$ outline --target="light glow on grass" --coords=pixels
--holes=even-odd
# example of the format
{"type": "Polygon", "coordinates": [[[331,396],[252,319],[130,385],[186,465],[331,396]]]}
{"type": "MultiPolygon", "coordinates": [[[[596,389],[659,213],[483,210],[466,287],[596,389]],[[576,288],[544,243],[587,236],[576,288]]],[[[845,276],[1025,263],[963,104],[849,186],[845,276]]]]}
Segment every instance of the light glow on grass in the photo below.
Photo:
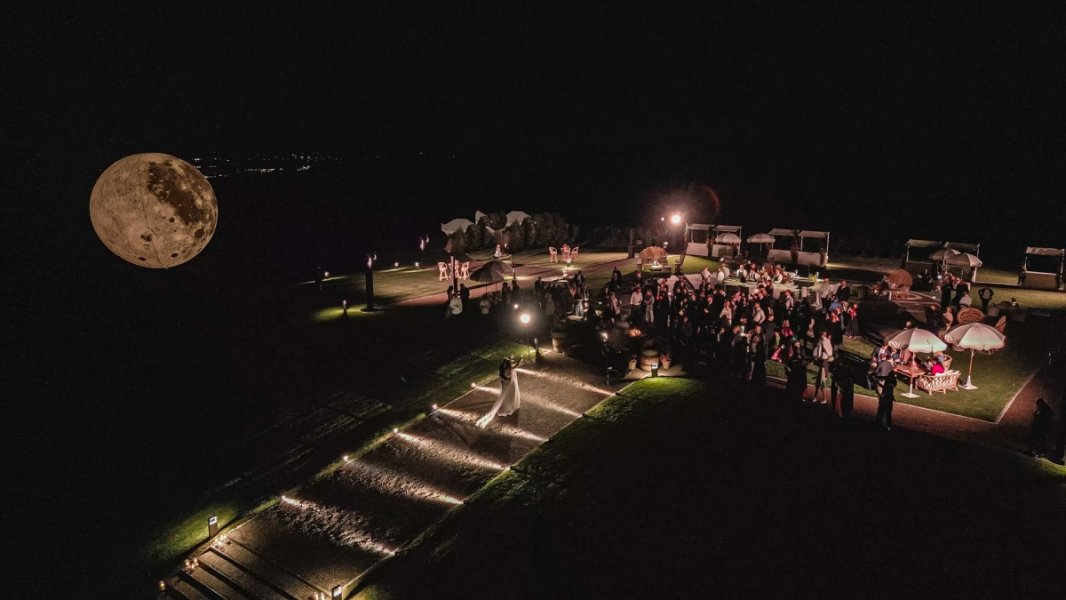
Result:
{"type": "Polygon", "coordinates": [[[319,323],[363,317],[384,314],[380,311],[367,312],[360,310],[354,310],[350,304],[347,313],[345,313],[343,307],[336,306],[323,308],[318,310],[313,314],[312,319],[319,323]]]}
{"type": "Polygon", "coordinates": [[[502,471],[508,466],[477,455],[469,450],[418,435],[406,433],[399,433],[396,438],[419,447],[446,461],[493,471],[502,471]]]}
{"type": "MultiPolygon", "coordinates": [[[[496,421],[491,424],[490,429],[491,431],[537,443],[543,443],[548,439],[513,425],[503,423],[496,421]]],[[[471,425],[475,424],[479,417],[478,415],[452,409],[440,409],[438,413],[451,419],[471,425]]]]}

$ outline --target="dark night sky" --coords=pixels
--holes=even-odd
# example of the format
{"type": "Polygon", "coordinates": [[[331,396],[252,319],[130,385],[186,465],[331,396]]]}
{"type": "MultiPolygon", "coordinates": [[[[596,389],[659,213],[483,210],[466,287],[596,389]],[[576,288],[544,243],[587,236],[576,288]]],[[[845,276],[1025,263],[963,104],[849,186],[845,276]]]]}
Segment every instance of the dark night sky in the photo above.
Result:
{"type": "MultiPolygon", "coordinates": [[[[182,156],[213,151],[329,151],[348,155],[465,156],[508,187],[581,193],[594,207],[627,206],[647,188],[691,179],[723,187],[726,205],[769,199],[808,226],[899,226],[936,211],[949,220],[959,202],[1008,205],[1017,213],[1013,234],[1047,226],[1045,213],[1058,202],[1063,176],[1063,18],[1032,7],[979,8],[960,13],[909,3],[848,3],[831,6],[784,6],[760,2],[708,7],[525,5],[521,7],[391,3],[299,4],[230,3],[224,10],[182,5],[54,6],[18,14],[8,52],[17,81],[15,141],[52,151],[74,149],[97,170],[126,153],[158,149],[182,156]],[[903,203],[899,211],[869,210],[863,205],[903,203]],[[949,202],[939,210],[920,203],[931,199],[949,202]]],[[[968,223],[977,229],[968,239],[998,232],[1000,228],[968,223]]]]}
{"type": "Polygon", "coordinates": [[[745,2],[719,5],[481,5],[381,3],[267,3],[94,5],[67,3],[26,6],[10,16],[3,41],[14,120],[5,138],[16,157],[15,191],[34,200],[2,208],[12,231],[52,249],[48,236],[86,230],[85,201],[100,170],[126,154],[157,150],[188,158],[211,153],[329,152],[353,159],[383,156],[372,179],[361,171],[343,184],[351,189],[352,210],[368,216],[387,205],[444,219],[481,210],[558,210],[579,221],[634,222],[643,218],[653,191],[693,183],[712,185],[722,199],[723,219],[756,228],[794,226],[892,238],[923,237],[984,242],[989,254],[1014,259],[1024,244],[1061,245],[1063,235],[1057,211],[1066,177],[1066,121],[1062,117],[1066,20],[1060,12],[1034,6],[981,7],[959,12],[900,1],[805,5],[745,2]]]}

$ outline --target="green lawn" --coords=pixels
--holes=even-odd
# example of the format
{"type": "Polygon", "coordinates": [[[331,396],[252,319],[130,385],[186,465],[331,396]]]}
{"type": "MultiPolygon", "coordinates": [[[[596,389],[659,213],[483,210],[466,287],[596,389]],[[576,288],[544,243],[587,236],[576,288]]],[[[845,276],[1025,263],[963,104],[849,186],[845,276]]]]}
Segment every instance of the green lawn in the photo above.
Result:
{"type": "MultiPolygon", "coordinates": [[[[894,391],[897,402],[994,422],[1007,404],[1035,368],[1034,357],[1024,346],[1027,340],[1025,336],[1019,336],[1023,348],[1015,348],[1011,343],[1005,350],[995,353],[974,355],[973,380],[978,389],[930,395],[916,388],[917,399],[902,396],[909,389],[906,381],[902,378],[894,391]]],[[[867,339],[846,340],[842,351],[867,361],[876,346],[867,339]]],[[[964,383],[969,366],[970,352],[955,352],[950,350],[946,352],[953,357],[952,368],[961,371],[959,384],[964,383]]],[[[785,378],[784,365],[772,361],[767,363],[767,372],[769,376],[785,378]]],[[[875,392],[866,387],[863,378],[856,379],[856,393],[875,396],[875,392]]],[[[812,363],[808,365],[808,381],[813,383],[817,369],[812,363]]]]}
{"type": "MultiPolygon", "coordinates": [[[[391,303],[432,294],[444,292],[452,282],[439,280],[439,274],[435,261],[431,264],[421,264],[419,269],[409,264],[397,267],[387,266],[374,271],[375,298],[381,302],[391,303]]],[[[361,309],[365,300],[365,273],[350,273],[333,275],[323,281],[323,290],[338,298],[336,313],[340,313],[339,299],[348,298],[350,309],[361,309]]],[[[571,270],[626,258],[625,251],[605,251],[592,250],[579,253],[579,260],[571,264],[571,270]]],[[[542,251],[528,251],[514,254],[508,261],[515,265],[564,268],[562,263],[550,263],[547,254],[542,251]]],[[[491,251],[480,251],[471,254],[471,258],[477,260],[491,260],[491,251]]],[[[465,282],[469,288],[481,285],[475,282],[465,282]]],[[[321,315],[325,318],[332,316],[332,311],[321,315]]],[[[303,286],[313,286],[314,282],[305,282],[303,286]]]]}

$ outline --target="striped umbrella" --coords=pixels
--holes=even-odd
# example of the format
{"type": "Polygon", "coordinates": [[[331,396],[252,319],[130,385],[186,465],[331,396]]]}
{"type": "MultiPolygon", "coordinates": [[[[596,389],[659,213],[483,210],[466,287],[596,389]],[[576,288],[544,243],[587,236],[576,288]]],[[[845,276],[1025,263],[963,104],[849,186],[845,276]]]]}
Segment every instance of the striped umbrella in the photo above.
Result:
{"type": "Polygon", "coordinates": [[[1006,336],[994,328],[979,322],[956,326],[945,334],[944,339],[958,348],[971,350],[971,357],[967,381],[962,387],[966,389],[976,389],[971,380],[974,351],[989,351],[1004,348],[1006,336]]]}

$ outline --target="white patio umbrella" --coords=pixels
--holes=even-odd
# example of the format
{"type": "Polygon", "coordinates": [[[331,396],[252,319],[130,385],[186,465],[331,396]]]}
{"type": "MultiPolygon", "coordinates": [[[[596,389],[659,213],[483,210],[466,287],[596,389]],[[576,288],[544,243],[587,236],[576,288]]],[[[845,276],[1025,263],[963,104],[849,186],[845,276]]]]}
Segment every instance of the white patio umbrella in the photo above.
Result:
{"type": "Polygon", "coordinates": [[[970,278],[973,283],[976,279],[976,274],[977,268],[983,265],[983,262],[975,255],[968,253],[962,253],[945,258],[945,263],[950,265],[967,267],[971,269],[971,276],[970,278]]]}
{"type": "Polygon", "coordinates": [[[952,248],[941,248],[929,254],[929,259],[937,263],[941,263],[941,268],[937,270],[943,270],[943,263],[945,262],[946,258],[960,254],[959,251],[952,248]]]}
{"type": "Polygon", "coordinates": [[[741,238],[733,233],[722,233],[717,236],[717,243],[723,244],[734,245],[739,245],[741,242],[741,238]]]}
{"type": "Polygon", "coordinates": [[[978,389],[972,383],[972,375],[973,357],[975,351],[988,351],[1004,348],[1006,336],[994,328],[979,322],[956,326],[945,334],[944,339],[958,348],[971,349],[971,358],[967,381],[962,387],[969,390],[978,389]]]}
{"type": "Polygon", "coordinates": [[[760,254],[765,255],[763,246],[774,243],[774,237],[766,233],[759,233],[751,235],[746,241],[750,244],[756,244],[760,246],[760,254]]]}
{"type": "MultiPolygon", "coordinates": [[[[947,344],[930,331],[916,328],[907,328],[899,331],[887,338],[888,343],[890,347],[898,349],[906,346],[911,352],[929,353],[946,350],[947,344]]],[[[913,377],[911,377],[908,392],[901,395],[909,398],[918,397],[913,392],[913,377]]]]}
{"type": "Polygon", "coordinates": [[[960,252],[952,248],[942,248],[935,251],[929,255],[929,259],[933,261],[940,262],[944,261],[947,257],[954,256],[960,254],[960,252]]]}
{"type": "Polygon", "coordinates": [[[450,235],[457,231],[465,231],[469,226],[475,224],[468,219],[457,218],[445,223],[441,223],[441,231],[447,235],[450,235]]]}

